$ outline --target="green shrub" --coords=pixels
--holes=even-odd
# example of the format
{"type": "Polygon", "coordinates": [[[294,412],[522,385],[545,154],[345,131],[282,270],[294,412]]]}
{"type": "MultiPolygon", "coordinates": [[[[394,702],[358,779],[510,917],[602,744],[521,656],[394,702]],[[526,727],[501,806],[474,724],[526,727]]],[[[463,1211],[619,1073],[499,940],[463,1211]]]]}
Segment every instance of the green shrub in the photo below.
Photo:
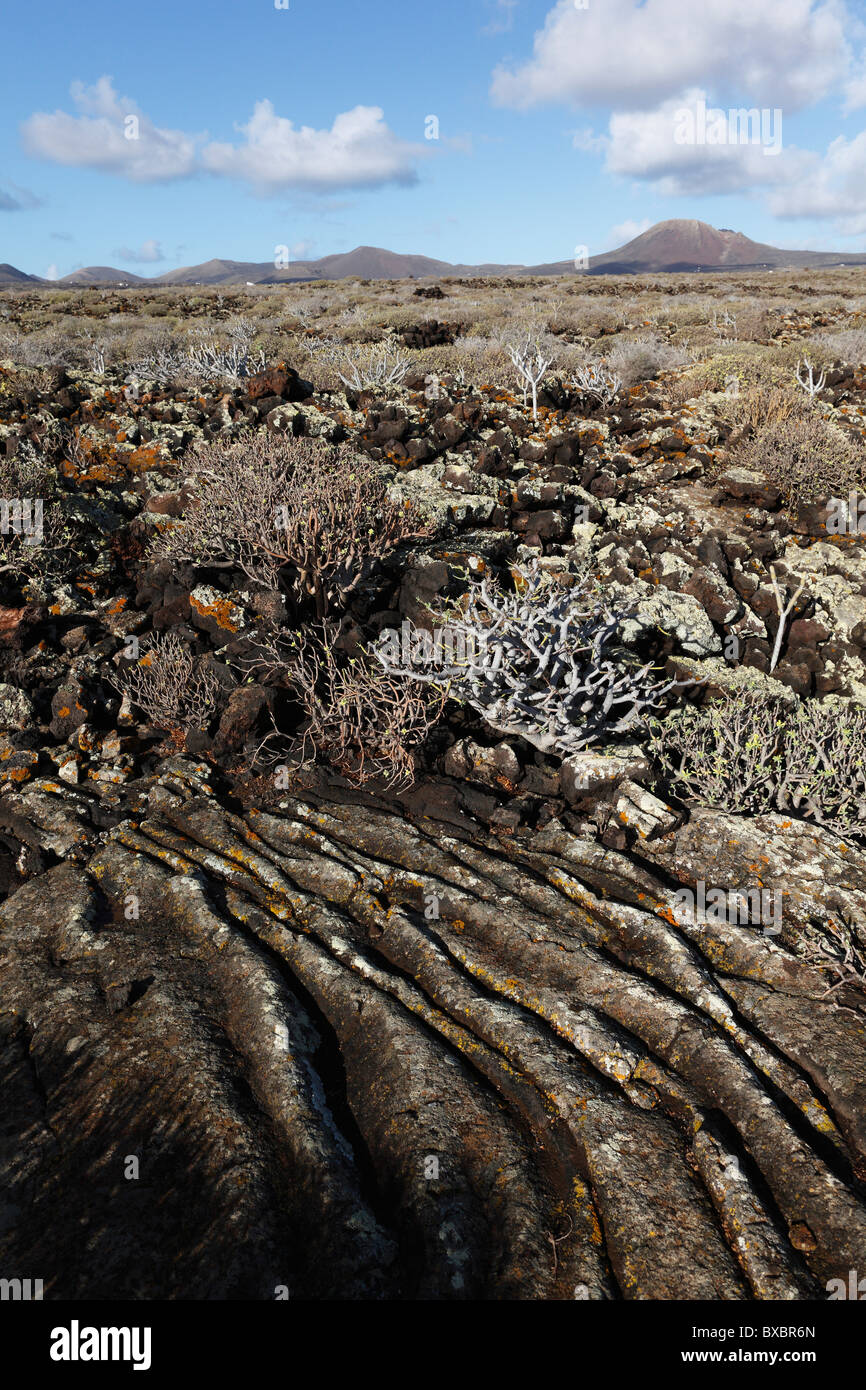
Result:
{"type": "Polygon", "coordinates": [[[683,798],[738,814],[781,813],[810,820],[845,838],[866,838],[866,710],[842,702],[827,706],[813,702],[789,705],[773,698],[743,694],[697,708],[691,707],[675,711],[664,720],[651,719],[649,749],[660,770],[659,785],[666,785],[683,798]]]}

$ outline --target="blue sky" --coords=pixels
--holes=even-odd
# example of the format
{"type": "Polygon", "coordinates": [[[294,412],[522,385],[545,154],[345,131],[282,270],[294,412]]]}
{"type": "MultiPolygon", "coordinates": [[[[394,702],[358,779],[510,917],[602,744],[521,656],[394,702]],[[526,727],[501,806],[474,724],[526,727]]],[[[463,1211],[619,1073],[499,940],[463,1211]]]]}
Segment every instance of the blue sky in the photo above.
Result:
{"type": "Polygon", "coordinates": [[[370,244],[454,261],[535,263],[610,249],[663,217],[695,217],[782,246],[866,250],[866,11],[862,0],[441,0],[288,0],[288,9],[267,0],[151,0],[145,5],[44,0],[36,9],[15,4],[4,19],[7,58],[0,101],[0,259],[37,275],[62,275],[83,264],[109,264],[149,275],[213,257],[267,262],[283,244],[299,260],[370,244]],[[767,143],[692,143],[675,132],[702,103],[711,108],[781,111],[781,149],[767,153],[767,143]]]}

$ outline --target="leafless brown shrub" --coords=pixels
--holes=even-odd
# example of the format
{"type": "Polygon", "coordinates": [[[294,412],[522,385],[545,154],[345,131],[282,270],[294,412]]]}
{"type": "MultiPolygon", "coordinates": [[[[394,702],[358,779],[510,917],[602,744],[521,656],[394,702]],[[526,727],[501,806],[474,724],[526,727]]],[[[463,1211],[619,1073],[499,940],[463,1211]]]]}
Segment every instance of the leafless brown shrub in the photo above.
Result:
{"type": "Polygon", "coordinates": [[[136,664],[121,669],[115,687],[143,711],[150,723],[168,733],[174,743],[181,746],[188,731],[206,729],[215,711],[220,685],[211,670],[190,653],[181,639],[173,633],[152,636],[149,649],[136,664]]]}
{"type": "Polygon", "coordinates": [[[723,407],[723,413],[733,424],[748,427],[756,431],[809,420],[814,417],[812,407],[801,391],[793,387],[757,384],[727,398],[723,407]]]}
{"type": "Polygon", "coordinates": [[[364,654],[350,656],[336,650],[337,625],[326,623],[318,630],[261,639],[260,648],[261,664],[296,695],[308,719],[302,735],[304,756],[309,750],[325,758],[338,772],[359,785],[381,778],[392,787],[409,785],[414,781],[415,753],[439,717],[446,697],[414,681],[391,675],[364,654]]]}
{"type": "Polygon", "coordinates": [[[48,464],[47,457],[60,439],[63,431],[55,423],[39,448],[27,440],[20,441],[16,454],[0,458],[0,575],[30,586],[34,599],[38,593],[46,597],[56,585],[70,579],[82,563],[80,543],[88,530],[87,523],[65,510],[66,500],[58,487],[56,470],[48,464]]]}
{"type": "Polygon", "coordinates": [[[740,341],[752,341],[766,344],[769,340],[771,310],[766,302],[757,299],[753,301],[738,300],[728,305],[729,312],[735,320],[735,337],[740,341]]]}
{"type": "Polygon", "coordinates": [[[177,558],[226,567],[237,565],[253,581],[271,588],[285,587],[300,601],[311,598],[319,619],[344,604],[373,571],[380,560],[402,542],[427,534],[427,525],[412,511],[390,500],[383,475],[370,460],[342,446],[327,445],[318,440],[261,434],[228,446],[218,441],[209,442],[192,454],[190,476],[193,498],[184,522],[161,533],[151,548],[155,558],[177,558]]]}

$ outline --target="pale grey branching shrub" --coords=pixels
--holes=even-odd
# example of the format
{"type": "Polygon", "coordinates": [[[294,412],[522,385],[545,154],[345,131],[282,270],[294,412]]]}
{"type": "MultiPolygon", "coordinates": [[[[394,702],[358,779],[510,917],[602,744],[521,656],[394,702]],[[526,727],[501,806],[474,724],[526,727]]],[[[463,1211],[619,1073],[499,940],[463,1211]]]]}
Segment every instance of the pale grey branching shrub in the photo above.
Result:
{"type": "Polygon", "coordinates": [[[323,365],[347,387],[355,391],[378,390],[385,392],[390,388],[400,386],[405,378],[412,360],[392,339],[386,339],[380,343],[368,343],[355,347],[332,335],[306,337],[301,343],[312,360],[323,365]]]}
{"type": "Polygon", "coordinates": [[[389,339],[380,344],[372,344],[353,349],[341,346],[338,374],[343,384],[356,391],[371,389],[386,390],[390,387],[400,385],[405,378],[412,359],[389,339]]]}
{"type": "Polygon", "coordinates": [[[129,376],[162,383],[177,379],[243,380],[265,369],[266,359],[263,352],[253,353],[251,347],[256,328],[247,320],[242,318],[227,326],[226,337],[222,339],[200,333],[185,341],[168,334],[161,334],[148,350],[129,366],[129,376]]]}
{"type": "Polygon", "coordinates": [[[126,377],[128,383],[133,384],[139,379],[150,381],[163,385],[172,381],[182,379],[190,373],[190,366],[188,357],[182,345],[167,339],[157,343],[130,363],[126,377]]]}
{"type": "Polygon", "coordinates": [[[238,380],[247,378],[265,369],[266,361],[263,352],[252,355],[248,344],[236,341],[222,344],[215,340],[201,339],[192,344],[182,359],[185,370],[195,376],[205,379],[223,379],[238,380]]]}
{"type": "Polygon", "coordinates": [[[737,318],[727,310],[714,310],[711,316],[711,326],[719,338],[736,337],[737,318]]]}
{"type": "Polygon", "coordinates": [[[386,632],[373,650],[389,672],[440,686],[453,699],[473,707],[494,732],[519,736],[541,751],[567,756],[634,730],[681,682],[651,680],[652,663],[641,665],[617,640],[624,613],[613,613],[584,582],[569,590],[553,584],[536,565],[516,568],[519,592],[509,593],[486,579],[469,591],[462,606],[444,613],[450,633],[449,651],[459,656],[445,671],[429,670],[402,662],[386,632]]]}
{"type": "Polygon", "coordinates": [[[866,711],[847,704],[823,705],[813,702],[791,706],[768,697],[744,694],[704,706],[675,712],[663,721],[652,720],[649,748],[671,788],[704,804],[738,813],[784,813],[814,821],[843,837],[866,835],[866,711]]]}
{"type": "Polygon", "coordinates": [[[88,368],[94,375],[101,375],[105,373],[113,344],[105,337],[94,338],[90,332],[84,332],[80,336],[88,368]]]}
{"type": "Polygon", "coordinates": [[[151,724],[170,734],[179,745],[188,731],[205,729],[213,716],[221,688],[214,674],[201,660],[194,657],[179,637],[172,633],[153,635],[148,651],[135,664],[122,669],[116,681],[116,688],[142,710],[151,724]]]}
{"type": "Polygon", "coordinates": [[[603,363],[590,362],[574,369],[566,385],[583,396],[596,401],[599,405],[606,406],[611,405],[623,384],[621,377],[607,368],[603,363]]]}
{"type": "Polygon", "coordinates": [[[331,362],[335,356],[341,352],[343,345],[340,339],[333,335],[314,335],[302,337],[301,345],[308,354],[311,360],[318,358],[331,362]]]}
{"type": "Polygon", "coordinates": [[[539,385],[555,360],[555,348],[550,339],[540,331],[525,329],[503,338],[500,344],[510,359],[518,376],[523,393],[523,405],[527,405],[527,397],[531,392],[533,420],[537,420],[537,394],[539,385]]]}
{"type": "Polygon", "coordinates": [[[807,582],[808,576],[803,577],[793,596],[788,595],[787,590],[783,593],[779,581],[775,566],[770,564],[771,580],[779,618],[777,631],[769,668],[770,672],[774,671],[778,662],[781,651],[787,619],[794,610],[807,582]]]}
{"type": "Polygon", "coordinates": [[[816,378],[815,369],[809,358],[805,358],[802,362],[798,360],[796,375],[796,379],[801,388],[812,398],[816,396],[823,390],[826,383],[826,373],[822,370],[816,378]]]}

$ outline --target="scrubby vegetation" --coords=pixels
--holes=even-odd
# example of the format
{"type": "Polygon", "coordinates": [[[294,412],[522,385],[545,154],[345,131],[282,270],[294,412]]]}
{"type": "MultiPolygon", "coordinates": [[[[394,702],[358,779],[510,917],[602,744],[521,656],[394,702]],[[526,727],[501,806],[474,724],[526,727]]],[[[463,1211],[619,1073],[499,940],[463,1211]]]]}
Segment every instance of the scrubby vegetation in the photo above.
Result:
{"type": "Polygon", "coordinates": [[[486,279],[113,291],[16,290],[0,295],[0,868],[5,1017],[16,1215],[4,1234],[7,1270],[45,1273],[51,1295],[190,1297],[339,1297],[654,1298],[814,1300],[858,1265],[866,1239],[859,1116],[866,958],[866,382],[863,271],[794,274],[486,279]],[[107,1164],[143,1151],[143,1202],[124,1197],[107,1164]],[[67,1185],[85,1192],[66,1217],[67,1185]]]}
{"type": "MultiPolygon", "coordinates": [[[[642,736],[650,709],[706,687],[711,713],[683,713],[683,730],[725,718],[725,673],[753,672],[810,704],[829,696],[859,703],[866,695],[861,625],[835,625],[834,606],[857,582],[847,558],[838,583],[826,558],[808,575],[810,547],[852,545],[824,526],[828,503],[866,486],[866,304],[855,272],[819,272],[805,308],[795,278],[769,276],[454,280],[430,288],[437,318],[413,282],[345,282],[238,289],[18,291],[2,295],[0,399],[8,519],[0,540],[7,606],[47,604],[52,585],[63,615],[116,613],[101,659],[153,727],[216,749],[242,742],[254,777],[263,742],[318,755],[350,779],[406,780],[441,763],[456,732],[509,741],[524,767],[541,758],[545,769],[591,745],[603,752],[642,736]],[[486,656],[443,681],[433,671],[381,660],[383,634],[402,628],[420,642],[432,623],[491,638],[486,656]],[[15,499],[41,499],[45,538],[35,546],[15,499]],[[210,684],[214,668],[231,709],[248,706],[249,726],[237,733],[210,684]],[[190,680],[215,699],[181,708],[190,680]],[[135,630],[143,655],[132,659],[117,644],[135,630]],[[780,621],[777,594],[791,606],[780,621]]],[[[682,794],[692,788],[688,760],[664,764],[682,794]]],[[[848,826],[856,803],[850,799],[824,821],[848,826]]],[[[818,815],[805,791],[793,811],[818,815]]]]}
{"type": "Polygon", "coordinates": [[[664,775],[664,782],[686,797],[738,814],[782,813],[807,818],[845,837],[866,837],[866,710],[837,705],[811,707],[768,697],[742,694],[709,705],[704,709],[687,709],[654,724],[650,747],[664,775]]]}

